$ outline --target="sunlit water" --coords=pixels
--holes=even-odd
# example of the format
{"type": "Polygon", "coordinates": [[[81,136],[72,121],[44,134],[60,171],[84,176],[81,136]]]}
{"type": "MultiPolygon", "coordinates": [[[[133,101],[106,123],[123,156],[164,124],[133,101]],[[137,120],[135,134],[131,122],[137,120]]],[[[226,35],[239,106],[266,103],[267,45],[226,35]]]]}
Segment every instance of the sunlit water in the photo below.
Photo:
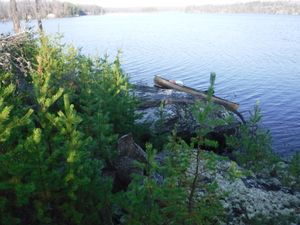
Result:
{"type": "MultiPolygon", "coordinates": [[[[146,14],[110,14],[103,16],[94,16],[58,19],[44,21],[45,30],[49,33],[62,32],[66,41],[70,41],[76,45],[82,47],[82,51],[87,54],[104,54],[115,55],[118,49],[122,49],[122,63],[124,70],[130,75],[132,83],[140,81],[153,85],[153,76],[159,74],[167,78],[182,80],[186,85],[204,90],[208,87],[209,76],[210,72],[217,72],[216,95],[240,103],[240,110],[247,116],[255,104],[259,99],[263,114],[264,126],[272,131],[274,150],[283,155],[287,155],[296,151],[300,151],[300,16],[258,15],[236,14],[198,14],[176,13],[150,13],[146,14]]],[[[11,30],[12,24],[3,22],[0,26],[0,32],[6,32],[11,30]]]]}

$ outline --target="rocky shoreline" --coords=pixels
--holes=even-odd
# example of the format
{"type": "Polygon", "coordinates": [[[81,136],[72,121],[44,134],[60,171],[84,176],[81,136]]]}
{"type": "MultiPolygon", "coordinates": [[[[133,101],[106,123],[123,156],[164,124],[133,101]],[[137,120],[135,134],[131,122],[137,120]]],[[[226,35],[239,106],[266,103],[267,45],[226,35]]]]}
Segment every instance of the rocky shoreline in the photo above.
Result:
{"type": "MultiPolygon", "coordinates": [[[[202,159],[199,163],[199,173],[202,177],[201,181],[197,185],[197,195],[203,195],[203,180],[208,183],[217,182],[218,186],[218,193],[224,196],[222,203],[227,215],[224,224],[235,225],[258,224],[253,221],[262,221],[258,219],[263,217],[264,221],[273,221],[271,219],[282,220],[282,223],[275,224],[286,224],[295,225],[300,223],[300,192],[294,191],[286,187],[275,177],[260,177],[253,174],[249,175],[243,175],[237,178],[233,178],[227,174],[230,168],[235,162],[228,160],[222,160],[218,162],[216,169],[212,172],[204,169],[205,162],[202,159]]],[[[130,182],[133,174],[138,173],[143,175],[143,171],[136,167],[135,162],[145,163],[147,160],[145,151],[134,142],[132,135],[128,134],[120,138],[118,145],[120,155],[115,162],[117,170],[115,174],[115,185],[123,185],[127,186],[130,182]]],[[[193,159],[187,172],[191,176],[195,169],[197,160],[193,159]]],[[[166,152],[161,152],[156,159],[159,163],[163,163],[166,152]]],[[[156,178],[158,183],[164,182],[162,177],[157,173],[156,178]]],[[[244,169],[236,165],[235,169],[243,174],[244,169]]]]}
{"type": "MultiPolygon", "coordinates": [[[[266,168],[267,172],[262,174],[255,174],[239,166],[234,161],[228,159],[218,161],[214,172],[210,171],[204,169],[205,160],[201,159],[198,166],[199,172],[202,177],[201,181],[196,189],[199,196],[205,194],[201,188],[203,185],[203,179],[206,182],[217,182],[220,195],[225,195],[221,200],[227,216],[224,224],[234,225],[238,224],[242,225],[253,224],[271,224],[275,220],[276,224],[288,224],[293,225],[300,224],[300,192],[296,191],[291,188],[287,187],[280,181],[278,173],[271,173],[272,168],[266,168]],[[233,178],[228,174],[232,167],[241,175],[233,178]]],[[[172,131],[173,128],[177,123],[178,135],[183,138],[192,137],[199,125],[195,121],[191,114],[189,106],[194,100],[192,96],[172,90],[167,90],[153,87],[141,86],[136,86],[133,93],[140,99],[141,103],[139,110],[143,115],[136,123],[147,123],[150,130],[157,134],[167,133],[172,131]],[[164,119],[162,126],[157,125],[163,113],[164,119]],[[163,101],[164,107],[160,106],[163,101]]],[[[118,142],[119,157],[115,160],[115,164],[114,182],[118,189],[124,189],[129,184],[134,173],[144,173],[140,169],[136,167],[135,162],[146,163],[147,161],[146,152],[138,145],[134,142],[134,138],[130,133],[120,138],[118,142]]],[[[216,127],[213,137],[222,144],[225,134],[234,132],[239,124],[238,119],[231,124],[221,127],[216,127]]],[[[198,161],[192,155],[190,166],[187,172],[188,174],[195,170],[198,161]]],[[[164,163],[164,156],[169,153],[167,149],[158,154],[156,160],[160,163],[164,163]]],[[[229,113],[224,109],[211,116],[220,117],[227,117],[229,113]]],[[[283,172],[288,165],[284,162],[280,162],[279,167],[284,167],[283,172]]],[[[157,174],[157,183],[163,182],[163,178],[157,174]]],[[[223,153],[219,149],[216,153],[223,153]]]]}

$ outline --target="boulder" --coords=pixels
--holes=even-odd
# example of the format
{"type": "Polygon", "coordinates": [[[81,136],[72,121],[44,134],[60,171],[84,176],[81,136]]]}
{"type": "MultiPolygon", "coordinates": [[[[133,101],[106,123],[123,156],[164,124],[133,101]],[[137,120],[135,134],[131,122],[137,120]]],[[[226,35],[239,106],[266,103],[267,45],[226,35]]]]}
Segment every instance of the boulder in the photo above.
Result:
{"type": "MultiPolygon", "coordinates": [[[[180,92],[170,89],[165,89],[140,85],[134,86],[133,94],[139,99],[140,103],[138,112],[143,116],[135,122],[139,124],[147,124],[149,128],[149,133],[159,136],[159,135],[171,133],[176,126],[177,135],[187,141],[190,141],[190,138],[196,135],[198,129],[207,125],[205,124],[199,124],[192,111],[192,108],[196,100],[193,95],[182,92],[180,92]]],[[[229,135],[234,133],[240,124],[240,123],[235,116],[220,105],[217,110],[213,112],[209,115],[209,119],[213,120],[216,119],[224,119],[224,121],[230,117],[235,119],[220,125],[213,126],[213,131],[208,135],[210,139],[218,141],[219,145],[217,150],[222,151],[225,149],[226,144],[225,135],[229,135]]]]}

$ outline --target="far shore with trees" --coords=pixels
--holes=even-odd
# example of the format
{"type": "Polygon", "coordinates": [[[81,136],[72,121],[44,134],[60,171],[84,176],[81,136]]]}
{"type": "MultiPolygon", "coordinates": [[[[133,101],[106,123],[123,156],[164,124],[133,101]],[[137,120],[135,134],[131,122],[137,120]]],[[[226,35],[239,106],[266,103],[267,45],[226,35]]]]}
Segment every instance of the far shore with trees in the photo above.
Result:
{"type": "MultiPolygon", "coordinates": [[[[118,8],[105,8],[97,5],[81,4],[73,4],[69,2],[49,1],[40,1],[38,0],[40,9],[39,10],[41,19],[50,18],[72,17],[90,15],[101,15],[107,13],[135,13],[140,12],[147,13],[165,11],[176,11],[190,13],[249,13],[272,14],[295,15],[300,15],[300,3],[295,1],[279,1],[273,2],[263,1],[254,1],[245,3],[241,3],[217,5],[210,4],[204,5],[188,5],[185,7],[140,7],[118,8]]],[[[37,19],[35,1],[31,0],[23,0],[17,2],[17,15],[20,20],[26,20],[37,19]]],[[[9,1],[0,1],[0,21],[8,21],[11,17],[11,9],[9,1]]]]}
{"type": "MultiPolygon", "coordinates": [[[[95,5],[78,5],[67,2],[49,1],[40,1],[38,0],[39,4],[39,14],[42,19],[47,18],[54,18],[71,17],[89,15],[101,15],[105,13],[104,9],[102,7],[95,5]]],[[[20,20],[29,20],[37,18],[36,9],[36,1],[23,0],[25,1],[17,1],[17,15],[20,20]]],[[[6,2],[0,1],[0,21],[6,21],[10,20],[11,11],[10,2],[6,2]]]]}

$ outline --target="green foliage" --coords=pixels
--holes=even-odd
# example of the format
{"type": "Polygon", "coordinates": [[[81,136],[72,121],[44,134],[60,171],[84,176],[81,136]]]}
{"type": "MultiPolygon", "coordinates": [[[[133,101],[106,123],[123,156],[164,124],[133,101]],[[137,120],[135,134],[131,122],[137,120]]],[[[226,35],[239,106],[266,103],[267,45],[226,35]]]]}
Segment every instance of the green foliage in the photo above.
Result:
{"type": "MultiPolygon", "coordinates": [[[[147,145],[147,164],[142,165],[145,170],[146,175],[136,175],[129,187],[127,192],[122,196],[121,205],[125,211],[125,224],[147,224],[151,225],[158,224],[201,224],[191,219],[186,206],[186,201],[188,194],[185,188],[181,185],[178,185],[181,179],[179,178],[185,175],[173,170],[170,166],[174,159],[175,155],[168,157],[168,164],[164,166],[158,164],[155,160],[156,151],[154,151],[151,145],[147,145]],[[160,180],[159,173],[163,174],[164,180],[160,180]]],[[[179,158],[175,160],[178,162],[179,158]]],[[[178,167],[173,169],[178,169],[178,167]]]]}
{"type": "Polygon", "coordinates": [[[158,112],[157,115],[158,113],[158,118],[159,118],[157,122],[157,127],[158,125],[159,129],[163,129],[162,128],[164,124],[165,118],[164,110],[165,106],[165,103],[162,101],[161,101],[158,112]]]}
{"type": "Polygon", "coordinates": [[[20,118],[16,117],[11,118],[12,116],[13,105],[10,104],[12,104],[11,99],[15,90],[15,86],[13,83],[9,82],[11,75],[10,73],[4,73],[0,78],[0,143],[6,141],[9,137],[10,136],[13,129],[19,126],[25,125],[28,121],[29,118],[32,113],[32,110],[28,110],[28,111],[24,116],[20,118]]]}
{"type": "Polygon", "coordinates": [[[119,54],[113,63],[114,64],[110,64],[107,57],[102,60],[96,60],[96,66],[100,69],[100,74],[95,74],[98,75],[98,86],[100,93],[102,97],[101,107],[104,112],[108,112],[110,121],[113,125],[113,131],[121,135],[130,131],[135,127],[133,125],[136,118],[135,110],[136,102],[135,98],[130,94],[130,87],[127,75],[123,73],[120,63],[119,54]]]}
{"type": "Polygon", "coordinates": [[[289,179],[292,180],[293,180],[293,187],[297,189],[298,190],[300,190],[300,152],[297,152],[292,158],[288,168],[289,175],[289,179]]]}
{"type": "MultiPolygon", "coordinates": [[[[128,188],[126,192],[122,193],[119,199],[120,204],[125,213],[123,220],[123,224],[184,224],[188,225],[201,224],[218,224],[221,220],[224,214],[223,208],[220,202],[219,196],[216,193],[217,187],[216,183],[203,184],[199,187],[207,193],[202,196],[193,196],[193,204],[191,208],[189,203],[190,199],[191,186],[195,178],[187,171],[190,165],[193,152],[192,147],[176,136],[175,130],[169,138],[169,143],[165,146],[169,149],[163,164],[156,163],[156,152],[151,145],[147,145],[147,164],[140,164],[145,171],[145,175],[140,174],[135,176],[128,188]]],[[[210,162],[209,157],[214,157],[206,153],[207,162],[210,162]]]]}
{"type": "Polygon", "coordinates": [[[251,115],[249,121],[245,124],[241,125],[239,130],[238,135],[234,135],[227,137],[227,141],[228,145],[235,149],[234,154],[236,158],[238,163],[239,163],[247,168],[251,169],[255,172],[258,172],[265,168],[278,162],[278,157],[272,152],[271,143],[271,138],[269,132],[260,127],[261,117],[260,110],[258,104],[254,107],[254,111],[251,115]]]}
{"type": "Polygon", "coordinates": [[[74,48],[67,48],[55,41],[50,40],[43,36],[30,57],[32,65],[26,78],[21,81],[29,88],[25,90],[16,84],[17,80],[8,72],[1,71],[0,94],[0,133],[1,137],[0,148],[0,224],[111,224],[112,216],[112,181],[102,175],[102,170],[110,157],[108,152],[113,151],[116,138],[115,131],[125,132],[132,125],[134,116],[134,99],[129,96],[129,88],[126,77],[121,71],[118,59],[111,65],[106,61],[101,64],[101,68],[105,66],[105,73],[96,66],[96,62],[79,54],[74,48]],[[82,90],[87,86],[95,95],[99,95],[95,101],[95,105],[90,105],[88,91],[82,90]],[[131,113],[129,121],[123,126],[115,123],[128,114],[125,113],[131,113]],[[113,104],[124,104],[119,111],[120,115],[114,115],[113,104]],[[103,92],[95,92],[99,86],[103,92]],[[127,101],[129,104],[130,109],[126,108],[127,101]],[[84,74],[87,79],[82,79],[84,74]],[[86,130],[89,125],[91,130],[86,130]]]}
{"type": "Polygon", "coordinates": [[[212,98],[214,91],[214,85],[216,76],[213,72],[210,77],[210,86],[207,93],[207,100],[204,102],[198,102],[194,105],[193,112],[195,117],[200,125],[200,127],[197,132],[197,136],[192,139],[192,145],[196,147],[197,151],[195,155],[196,165],[193,174],[193,179],[190,186],[190,194],[188,202],[189,207],[189,211],[191,211],[195,204],[196,194],[197,184],[201,179],[201,175],[199,167],[200,167],[200,159],[202,158],[206,161],[204,167],[210,170],[214,170],[216,165],[217,161],[214,154],[206,154],[203,150],[207,147],[217,147],[218,143],[216,141],[210,140],[207,136],[213,129],[216,125],[220,125],[225,122],[221,119],[215,119],[217,118],[212,119],[210,116],[214,111],[220,109],[212,103],[212,98]]]}
{"type": "Polygon", "coordinates": [[[194,105],[192,110],[194,117],[198,120],[196,121],[200,124],[200,128],[197,131],[197,135],[196,139],[191,140],[198,144],[198,148],[203,147],[209,147],[216,148],[218,145],[218,143],[208,138],[207,137],[208,134],[213,131],[215,127],[221,125],[225,125],[226,121],[222,118],[212,118],[212,113],[222,109],[217,105],[212,103],[212,98],[214,91],[214,86],[216,77],[216,73],[211,73],[210,80],[210,86],[207,93],[207,97],[206,101],[197,101],[194,105]]]}
{"type": "Polygon", "coordinates": [[[40,45],[35,56],[35,60],[33,65],[35,73],[34,79],[41,75],[45,77],[50,77],[48,81],[40,80],[40,82],[46,82],[39,85],[46,84],[51,88],[49,90],[50,94],[54,94],[52,88],[54,89],[58,87],[63,88],[65,92],[69,93],[73,97],[72,95],[75,91],[78,73],[80,72],[80,68],[81,58],[78,52],[74,47],[61,44],[60,42],[61,36],[58,36],[52,39],[44,35],[42,35],[40,39],[40,45]]]}
{"type": "Polygon", "coordinates": [[[164,173],[168,174],[168,176],[176,176],[180,183],[185,183],[187,176],[186,178],[186,173],[189,166],[191,162],[191,159],[193,146],[190,146],[183,140],[176,135],[176,130],[173,130],[171,135],[169,136],[167,144],[165,145],[165,149],[168,149],[169,153],[169,154],[165,161],[164,173]]]}
{"type": "MultiPolygon", "coordinates": [[[[11,215],[9,206],[11,206],[9,199],[5,196],[11,195],[11,188],[16,187],[16,194],[24,193],[26,195],[30,194],[33,188],[33,185],[30,185],[22,187],[15,185],[15,184],[19,177],[14,177],[9,175],[7,168],[16,163],[16,160],[11,160],[10,155],[11,154],[10,150],[11,144],[6,143],[12,139],[12,141],[15,146],[15,137],[11,137],[14,131],[24,125],[28,124],[31,115],[33,111],[31,109],[24,115],[18,115],[13,109],[12,101],[13,94],[15,90],[15,85],[10,83],[10,79],[11,75],[8,73],[0,75],[0,224],[14,224],[19,222],[19,219],[11,215]]],[[[26,196],[25,198],[21,198],[21,202],[26,201],[26,196]]]]}
{"type": "Polygon", "coordinates": [[[79,104],[78,108],[83,118],[82,128],[89,136],[93,137],[93,142],[90,146],[96,157],[101,157],[109,161],[117,154],[113,145],[116,141],[118,135],[122,135],[134,130],[134,122],[136,118],[135,110],[137,101],[135,99],[130,93],[130,87],[128,83],[128,78],[123,72],[120,66],[119,55],[112,64],[108,62],[108,58],[100,59],[88,59],[82,56],[80,58],[80,71],[78,75],[78,81],[79,91],[76,93],[79,104]]]}
{"type": "Polygon", "coordinates": [[[102,92],[104,90],[99,87],[102,85],[99,74],[95,74],[95,72],[92,68],[94,67],[91,59],[82,58],[80,65],[81,69],[79,75],[79,82],[80,92],[75,94],[77,94],[76,98],[79,103],[78,108],[83,119],[83,121],[81,125],[81,129],[88,135],[93,138],[89,146],[89,147],[93,153],[93,157],[101,158],[107,160],[113,158],[116,153],[113,146],[117,139],[117,135],[113,133],[113,124],[109,123],[111,122],[109,116],[110,112],[104,111],[102,105],[107,103],[110,104],[110,102],[105,102],[113,98],[111,95],[109,99],[104,99],[102,92]]]}
{"type": "MultiPolygon", "coordinates": [[[[65,46],[60,44],[56,39],[50,41],[48,37],[43,37],[37,58],[37,63],[36,68],[37,74],[46,71],[53,77],[50,83],[43,82],[53,88],[49,91],[55,95],[54,87],[58,87],[63,88],[65,92],[70,94],[70,99],[75,103],[75,107],[79,112],[83,120],[80,126],[88,136],[91,136],[93,140],[89,147],[93,152],[95,157],[104,157],[107,161],[116,155],[113,145],[116,142],[117,134],[121,135],[133,130],[134,122],[136,118],[135,110],[136,104],[136,100],[130,93],[130,88],[127,75],[123,73],[120,64],[119,56],[118,55],[113,63],[108,62],[108,57],[102,58],[89,58],[83,55],[71,46],[65,46]]],[[[58,101],[58,107],[63,106],[58,101]]]]}
{"type": "Polygon", "coordinates": [[[163,220],[160,207],[158,201],[161,195],[159,186],[155,180],[152,176],[155,171],[157,164],[154,160],[155,152],[149,144],[147,147],[147,164],[143,164],[139,165],[145,169],[147,176],[140,175],[136,175],[131,183],[128,188],[128,191],[124,195],[120,202],[122,207],[126,210],[125,223],[128,224],[162,224],[163,220]]]}
{"type": "MultiPolygon", "coordinates": [[[[202,103],[198,102],[194,108],[195,117],[198,118],[198,122],[202,125],[197,133],[197,137],[194,138],[189,145],[176,136],[176,130],[174,130],[167,144],[164,148],[169,150],[162,166],[154,160],[156,151],[152,149],[152,146],[147,145],[147,155],[148,163],[142,166],[146,175],[136,175],[134,179],[131,183],[127,191],[122,197],[122,207],[126,213],[125,220],[125,224],[217,224],[221,221],[224,214],[223,206],[220,201],[220,197],[217,193],[218,186],[216,182],[206,183],[202,182],[203,171],[214,171],[218,161],[224,159],[214,154],[208,153],[202,150],[202,146],[216,146],[215,142],[207,138],[206,135],[211,132],[215,124],[221,122],[210,120],[209,116],[215,110],[215,106],[211,104],[215,74],[211,75],[211,85],[207,102],[202,103]],[[200,193],[204,193],[201,197],[197,192],[201,189],[200,193]],[[164,179],[160,180],[161,175],[164,179]]],[[[161,113],[161,119],[163,119],[163,114],[161,113]]]]}
{"type": "Polygon", "coordinates": [[[237,168],[237,166],[236,162],[231,162],[230,166],[228,170],[228,175],[231,181],[232,179],[232,181],[238,178],[240,178],[245,174],[242,171],[237,168]]]}

